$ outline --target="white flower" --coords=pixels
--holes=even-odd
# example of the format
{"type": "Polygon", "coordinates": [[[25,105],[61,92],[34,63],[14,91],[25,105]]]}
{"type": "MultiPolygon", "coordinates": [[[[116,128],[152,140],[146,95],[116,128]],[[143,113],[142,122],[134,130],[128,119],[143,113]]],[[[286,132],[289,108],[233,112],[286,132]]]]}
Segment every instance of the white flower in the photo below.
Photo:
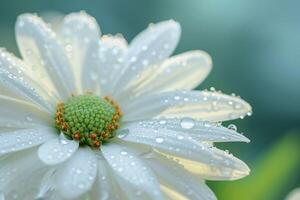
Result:
{"type": "Polygon", "coordinates": [[[189,199],[217,199],[206,185],[204,180],[231,180],[245,177],[249,172],[247,165],[227,152],[220,150],[213,146],[213,142],[249,141],[246,137],[229,128],[222,127],[218,122],[244,117],[252,109],[246,102],[235,96],[230,96],[214,91],[200,91],[192,90],[205,79],[211,69],[212,64],[209,55],[201,51],[191,51],[168,58],[174,50],[180,37],[180,25],[174,21],[166,21],[151,25],[144,31],[134,38],[130,45],[120,36],[100,36],[99,27],[93,18],[82,12],[67,15],[62,22],[59,30],[53,30],[38,17],[30,14],[20,15],[16,25],[16,35],[22,61],[1,48],[0,57],[0,128],[0,190],[7,199],[31,200],[36,199],[144,199],[161,199],[185,197],[189,199]],[[114,100],[104,99],[105,95],[114,100]]]}

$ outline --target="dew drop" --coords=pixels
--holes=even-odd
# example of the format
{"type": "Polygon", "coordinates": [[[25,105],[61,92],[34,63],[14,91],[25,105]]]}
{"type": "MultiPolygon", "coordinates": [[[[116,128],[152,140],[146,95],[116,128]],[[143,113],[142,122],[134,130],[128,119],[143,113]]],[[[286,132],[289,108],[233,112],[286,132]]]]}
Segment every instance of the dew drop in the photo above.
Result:
{"type": "Polygon", "coordinates": [[[124,130],[120,131],[117,135],[118,138],[122,138],[126,137],[129,133],[129,130],[125,129],[127,130],[124,130]]]}
{"type": "Polygon", "coordinates": [[[142,50],[145,51],[148,49],[148,46],[144,45],[143,47],[142,45],[142,50]]]}
{"type": "Polygon", "coordinates": [[[160,120],[159,123],[160,125],[164,125],[168,122],[165,120],[160,120]]]}
{"type": "Polygon", "coordinates": [[[234,107],[236,109],[241,109],[241,105],[239,104],[235,104],[234,107]]]}
{"type": "Polygon", "coordinates": [[[157,137],[155,141],[158,143],[160,143],[164,142],[164,139],[160,137],[158,137],[158,139],[157,137]]]}
{"type": "Polygon", "coordinates": [[[180,96],[175,96],[174,99],[176,100],[180,100],[180,96]]]}
{"type": "Polygon", "coordinates": [[[149,61],[145,59],[145,60],[142,61],[142,63],[145,67],[146,66],[149,64],[149,61]]]}
{"type": "Polygon", "coordinates": [[[60,142],[65,145],[68,144],[68,141],[64,139],[61,139],[60,142]]]}
{"type": "Polygon", "coordinates": [[[26,119],[27,121],[32,122],[33,120],[31,117],[27,116],[26,119]]]}
{"type": "Polygon", "coordinates": [[[216,92],[216,89],[214,87],[210,87],[210,91],[212,92],[216,92]]]}
{"type": "Polygon", "coordinates": [[[229,124],[227,128],[234,131],[237,131],[237,126],[233,124],[230,124],[230,126],[229,124]]]}
{"type": "Polygon", "coordinates": [[[176,137],[178,138],[176,139],[180,140],[184,139],[184,137],[180,135],[176,137]]]}
{"type": "Polygon", "coordinates": [[[68,52],[71,52],[73,49],[72,45],[68,44],[65,46],[65,50],[68,52]]]}
{"type": "Polygon", "coordinates": [[[190,129],[194,127],[195,123],[193,119],[191,118],[183,118],[180,123],[180,126],[184,129],[190,129]]]}
{"type": "Polygon", "coordinates": [[[130,62],[132,63],[136,62],[137,58],[134,56],[130,58],[130,62]]]}
{"type": "Polygon", "coordinates": [[[152,51],[151,53],[154,57],[157,53],[156,51],[152,51]]]}

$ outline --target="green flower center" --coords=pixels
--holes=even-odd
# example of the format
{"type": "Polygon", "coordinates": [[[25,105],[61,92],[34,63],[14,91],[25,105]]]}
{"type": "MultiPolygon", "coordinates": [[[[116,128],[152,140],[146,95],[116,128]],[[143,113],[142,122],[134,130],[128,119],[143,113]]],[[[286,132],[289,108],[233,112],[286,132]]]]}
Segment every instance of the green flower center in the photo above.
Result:
{"type": "Polygon", "coordinates": [[[80,95],[72,97],[65,103],[60,103],[57,105],[57,109],[55,118],[56,126],[60,131],[64,133],[66,137],[71,139],[78,140],[81,144],[85,144],[97,148],[99,148],[104,141],[111,139],[114,135],[115,130],[119,127],[119,120],[122,114],[120,109],[118,105],[111,99],[107,97],[102,98],[92,95],[80,95]]]}

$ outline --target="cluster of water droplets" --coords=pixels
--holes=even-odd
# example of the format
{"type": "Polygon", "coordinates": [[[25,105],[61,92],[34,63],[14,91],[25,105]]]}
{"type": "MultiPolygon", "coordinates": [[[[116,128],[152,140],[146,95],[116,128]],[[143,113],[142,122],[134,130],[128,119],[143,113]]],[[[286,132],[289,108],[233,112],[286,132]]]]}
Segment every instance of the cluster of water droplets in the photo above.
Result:
{"type": "Polygon", "coordinates": [[[73,74],[70,69],[70,64],[68,60],[62,47],[62,42],[58,38],[56,33],[51,29],[51,25],[44,23],[42,19],[35,15],[25,14],[18,18],[17,27],[16,25],[17,37],[18,41],[23,58],[31,65],[33,71],[40,80],[43,83],[48,84],[49,90],[55,92],[54,88],[60,92],[67,90],[74,90],[73,84],[74,80],[73,74]]]}
{"type": "Polygon", "coordinates": [[[36,124],[35,120],[29,115],[26,112],[26,116],[23,119],[19,120],[13,120],[6,117],[8,116],[1,116],[0,119],[1,119],[0,123],[1,127],[11,129],[11,128],[22,127],[34,127],[36,124]]]}
{"type": "Polygon", "coordinates": [[[4,49],[0,49],[0,80],[1,84],[12,91],[16,94],[27,98],[28,99],[32,100],[41,105],[47,107],[45,108],[51,109],[51,106],[49,102],[44,99],[34,87],[28,82],[28,78],[24,73],[25,67],[10,53],[9,53],[4,49]]]}
{"type": "Polygon", "coordinates": [[[75,189],[77,194],[78,193],[83,193],[79,191],[85,191],[89,188],[91,188],[97,173],[97,168],[98,164],[97,159],[93,153],[86,154],[88,151],[85,149],[80,150],[82,151],[77,151],[75,155],[72,158],[66,165],[63,171],[59,172],[59,173],[65,177],[60,178],[60,182],[59,187],[70,188],[70,192],[75,189]]]}
{"type": "Polygon", "coordinates": [[[101,74],[100,84],[103,86],[109,87],[109,85],[113,85],[113,84],[118,76],[122,65],[124,64],[124,55],[126,54],[127,50],[127,43],[123,36],[121,34],[117,34],[116,36],[111,35],[107,35],[103,36],[102,37],[99,43],[99,64],[101,71],[102,76],[101,74]]]}
{"type": "Polygon", "coordinates": [[[199,179],[194,176],[187,171],[184,166],[179,161],[179,160],[171,156],[168,156],[155,151],[151,157],[143,157],[146,161],[162,180],[166,181],[170,185],[176,183],[177,191],[183,194],[187,197],[191,199],[215,199],[214,194],[206,191],[201,191],[199,184],[200,184],[199,179]],[[173,175],[176,174],[176,176],[173,175]]]}
{"type": "Polygon", "coordinates": [[[138,158],[136,154],[124,148],[125,149],[119,149],[109,150],[113,152],[103,152],[106,154],[106,158],[110,165],[116,173],[122,174],[121,176],[130,183],[136,187],[134,194],[136,198],[140,197],[145,194],[145,189],[149,193],[156,195],[160,194],[160,190],[153,190],[152,186],[157,184],[153,174],[152,173],[151,169],[147,166],[138,158]],[[139,189],[143,187],[143,190],[139,189]]]}
{"type": "Polygon", "coordinates": [[[195,160],[206,163],[212,166],[221,164],[231,168],[235,166],[235,161],[232,155],[225,151],[220,150],[208,143],[196,142],[192,137],[182,133],[178,132],[172,132],[165,130],[158,131],[154,129],[150,130],[142,129],[137,129],[127,135],[126,136],[122,135],[122,139],[133,142],[141,143],[153,146],[155,148],[157,148],[169,153],[172,154],[189,159],[195,160]],[[139,133],[143,131],[143,134],[139,133]]]}
{"type": "Polygon", "coordinates": [[[44,133],[43,130],[37,128],[35,129],[30,129],[14,131],[3,134],[0,135],[0,155],[6,154],[7,153],[16,151],[22,149],[32,147],[30,146],[35,146],[42,143],[48,139],[52,138],[54,136],[44,133]]]}
{"type": "Polygon", "coordinates": [[[123,83],[126,87],[128,83],[135,85],[138,85],[146,76],[147,73],[149,77],[149,72],[153,72],[159,67],[158,63],[159,63],[170,56],[176,46],[180,33],[178,25],[174,21],[170,21],[151,25],[134,39],[130,45],[128,52],[124,57],[124,66],[119,72],[120,80],[119,78],[118,83],[123,83]]]}
{"type": "Polygon", "coordinates": [[[235,98],[228,97],[230,96],[225,95],[221,92],[211,88],[210,91],[205,90],[200,92],[198,91],[178,91],[166,94],[164,98],[160,102],[166,106],[177,106],[181,107],[186,106],[192,106],[196,104],[199,105],[199,112],[220,112],[224,111],[229,114],[226,116],[230,119],[234,119],[239,118],[243,119],[246,115],[251,116],[252,112],[238,96],[231,95],[235,98]],[[248,109],[250,110],[245,114],[244,111],[248,109]]]}
{"type": "Polygon", "coordinates": [[[75,152],[78,147],[78,143],[70,140],[66,138],[65,137],[62,133],[57,140],[53,140],[48,142],[41,146],[40,150],[39,148],[39,153],[44,161],[45,162],[49,164],[56,164],[57,162],[61,162],[65,160],[70,157],[75,152]]]}

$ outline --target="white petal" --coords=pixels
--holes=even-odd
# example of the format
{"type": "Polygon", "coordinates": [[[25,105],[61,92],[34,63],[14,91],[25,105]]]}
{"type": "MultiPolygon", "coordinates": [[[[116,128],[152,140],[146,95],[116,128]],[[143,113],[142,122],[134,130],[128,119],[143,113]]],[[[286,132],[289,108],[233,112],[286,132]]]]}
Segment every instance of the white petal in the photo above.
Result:
{"type": "Polygon", "coordinates": [[[135,79],[140,73],[142,71],[149,66],[157,63],[163,60],[171,55],[176,47],[180,37],[181,29],[179,24],[172,20],[168,20],[170,21],[166,21],[151,25],[145,30],[135,37],[129,46],[128,53],[124,58],[126,62],[125,66],[120,70],[119,75],[120,77],[117,81],[115,85],[115,94],[119,93],[120,89],[118,88],[125,88],[130,81],[135,79]]]}
{"type": "Polygon", "coordinates": [[[97,23],[95,19],[84,12],[78,13],[73,13],[66,16],[63,21],[61,28],[60,34],[63,38],[65,49],[72,63],[73,70],[75,74],[78,83],[80,84],[76,86],[84,91],[96,90],[99,84],[98,77],[99,60],[97,52],[99,48],[100,30],[97,23]]]}
{"type": "Polygon", "coordinates": [[[249,172],[249,169],[245,163],[226,152],[213,147],[209,144],[199,142],[195,140],[187,134],[181,133],[174,131],[166,129],[156,130],[157,129],[135,128],[131,128],[128,130],[124,130],[125,134],[121,131],[117,133],[119,138],[123,140],[148,145],[157,148],[162,151],[172,155],[199,162],[205,163],[208,165],[218,168],[226,167],[235,170],[249,172]]]}
{"type": "Polygon", "coordinates": [[[72,92],[75,92],[73,72],[71,70],[70,64],[63,49],[56,36],[56,35],[47,24],[44,23],[42,19],[34,15],[28,14],[24,14],[19,16],[17,21],[16,28],[16,32],[17,42],[21,53],[24,60],[29,63],[33,67],[38,68],[37,71],[38,74],[43,73],[48,75],[56,89],[59,93],[61,98],[65,99],[65,98],[69,97],[72,92]]]}
{"type": "Polygon", "coordinates": [[[0,134],[0,155],[1,155],[25,149],[41,144],[50,139],[57,137],[56,134],[55,129],[50,128],[46,128],[40,127],[42,128],[27,129],[23,129],[9,132],[3,133],[0,134]]]}
{"type": "Polygon", "coordinates": [[[14,56],[3,49],[0,49],[0,83],[1,87],[9,91],[11,96],[24,99],[36,104],[49,111],[52,111],[55,104],[55,99],[49,90],[46,90],[46,87],[40,81],[36,82],[37,79],[33,79],[28,73],[34,74],[27,68],[29,68],[26,64],[14,56]]]}
{"type": "Polygon", "coordinates": [[[124,64],[123,56],[127,53],[127,49],[128,49],[126,40],[122,37],[117,35],[118,36],[108,36],[106,35],[101,38],[100,42],[99,57],[100,64],[99,65],[99,69],[101,94],[104,95],[112,95],[113,91],[112,83],[115,82],[120,70],[124,64]]]}
{"type": "Polygon", "coordinates": [[[57,185],[57,189],[65,199],[70,199],[78,197],[86,192],[91,189],[93,183],[94,183],[97,173],[97,160],[94,153],[91,149],[87,147],[88,148],[81,148],[73,155],[69,161],[64,164],[63,168],[59,170],[58,175],[57,185]]]}
{"type": "Polygon", "coordinates": [[[117,179],[123,190],[127,195],[129,199],[164,199],[161,195],[159,185],[153,173],[149,169],[140,159],[136,153],[131,149],[127,148],[124,144],[111,143],[101,147],[103,154],[105,158],[112,168],[118,178],[117,179]]]}
{"type": "Polygon", "coordinates": [[[38,153],[39,157],[45,164],[50,165],[55,165],[63,162],[71,157],[79,147],[79,143],[77,141],[71,140],[63,137],[65,136],[60,136],[60,138],[56,138],[45,143],[39,147],[38,153]]]}
{"type": "Polygon", "coordinates": [[[46,171],[42,178],[40,178],[41,180],[38,191],[36,195],[36,199],[43,199],[47,197],[47,199],[51,199],[48,197],[50,196],[54,193],[52,192],[55,188],[55,178],[56,168],[52,168],[46,171]]]}
{"type": "Polygon", "coordinates": [[[300,198],[300,188],[295,188],[297,189],[292,190],[288,195],[285,200],[299,200],[300,198]]]}
{"type": "Polygon", "coordinates": [[[163,118],[159,119],[146,120],[138,122],[134,122],[128,123],[123,125],[122,128],[132,130],[139,128],[143,128],[162,131],[165,129],[176,131],[178,133],[182,133],[186,134],[196,140],[208,142],[231,142],[236,141],[247,142],[251,141],[243,135],[236,132],[236,131],[229,129],[217,124],[204,121],[195,120],[191,118],[184,118],[180,119],[174,118],[163,118]]]}
{"type": "Polygon", "coordinates": [[[194,176],[188,172],[180,165],[176,162],[172,160],[153,151],[143,155],[143,157],[147,163],[156,174],[160,181],[160,183],[172,189],[191,200],[202,200],[217,199],[213,193],[206,185],[204,181],[194,176]]]}
{"type": "Polygon", "coordinates": [[[196,91],[175,91],[173,92],[167,92],[155,95],[143,96],[126,102],[122,102],[121,106],[125,114],[123,120],[128,121],[138,120],[156,117],[179,117],[177,118],[189,117],[197,119],[210,121],[214,122],[230,120],[243,117],[251,112],[251,106],[246,102],[240,98],[226,95],[218,92],[196,91]]]}
{"type": "Polygon", "coordinates": [[[163,185],[161,185],[161,189],[164,194],[166,197],[166,199],[171,200],[175,199],[178,200],[187,200],[186,197],[185,197],[176,191],[173,190],[163,185]]]}
{"type": "Polygon", "coordinates": [[[27,128],[39,126],[51,126],[54,122],[52,116],[48,113],[39,109],[39,108],[29,103],[19,100],[8,97],[2,96],[0,94],[0,108],[1,112],[0,119],[0,127],[5,128],[27,128]]]}
{"type": "MultiPolygon", "coordinates": [[[[48,166],[45,171],[42,175],[42,179],[40,174],[39,179],[39,183],[35,185],[34,184],[35,188],[37,188],[36,185],[40,186],[39,187],[38,191],[35,193],[35,197],[27,200],[33,200],[31,199],[38,200],[65,200],[57,189],[56,180],[58,177],[58,173],[57,173],[60,166],[48,168],[50,167],[48,166]]],[[[81,196],[81,198],[72,198],[72,200],[79,200],[86,199],[85,196],[81,196]]]]}
{"type": "Polygon", "coordinates": [[[183,165],[185,169],[186,169],[190,172],[203,178],[203,179],[210,180],[237,180],[249,175],[250,171],[250,169],[248,168],[242,169],[234,169],[225,165],[216,167],[217,166],[210,165],[182,158],[183,157],[173,157],[173,159],[177,160],[179,164],[183,165]]]}
{"type": "Polygon", "coordinates": [[[212,67],[212,61],[210,56],[206,52],[200,51],[191,51],[170,58],[165,61],[161,64],[156,65],[143,71],[137,78],[131,80],[130,87],[127,92],[128,93],[123,92],[124,95],[129,93],[134,96],[139,96],[143,94],[157,93],[162,92],[178,90],[190,90],[196,87],[206,78],[210,71],[212,67]]]}
{"type": "Polygon", "coordinates": [[[37,149],[33,148],[12,154],[6,158],[0,161],[0,190],[3,190],[7,199],[30,200],[34,199],[40,179],[45,170],[45,165],[41,162],[39,160],[37,156],[37,149]]]}
{"type": "Polygon", "coordinates": [[[90,199],[97,200],[106,200],[110,199],[119,200],[124,199],[124,195],[121,190],[113,175],[111,170],[106,161],[107,160],[99,159],[98,162],[98,173],[97,178],[92,191],[90,199]]]}

